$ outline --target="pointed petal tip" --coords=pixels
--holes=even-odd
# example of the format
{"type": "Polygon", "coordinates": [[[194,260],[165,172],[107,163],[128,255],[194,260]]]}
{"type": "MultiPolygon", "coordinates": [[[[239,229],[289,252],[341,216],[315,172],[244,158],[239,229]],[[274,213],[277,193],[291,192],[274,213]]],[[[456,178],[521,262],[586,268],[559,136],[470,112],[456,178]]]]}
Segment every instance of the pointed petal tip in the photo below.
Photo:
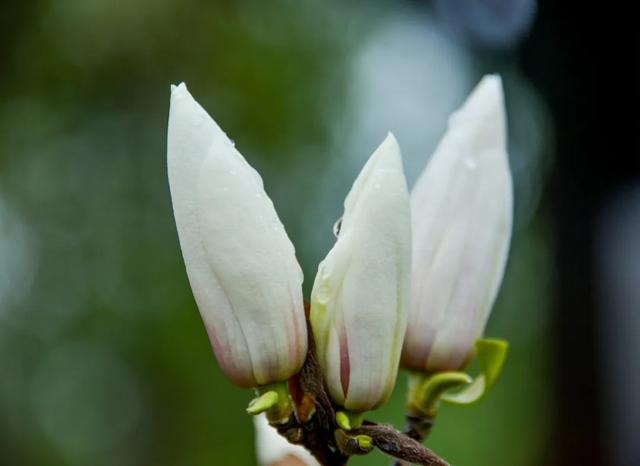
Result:
{"type": "Polygon", "coordinates": [[[170,88],[171,96],[170,94],[171,100],[172,100],[177,97],[177,98],[181,98],[185,96],[190,96],[190,94],[185,83],[183,82],[178,83],[180,84],[171,84],[170,88]]]}
{"type": "Polygon", "coordinates": [[[171,84],[170,87],[171,93],[172,93],[176,91],[187,90],[186,84],[183,82],[181,82],[176,85],[177,84],[171,84]]]}
{"type": "Polygon", "coordinates": [[[498,100],[502,101],[503,97],[503,85],[501,76],[497,74],[488,74],[483,77],[475,88],[474,93],[484,95],[486,99],[498,100]]]}
{"type": "Polygon", "coordinates": [[[483,116],[496,110],[496,108],[502,108],[503,104],[503,91],[502,78],[497,74],[490,74],[484,76],[472,91],[461,109],[458,113],[463,113],[468,116],[483,116]]]}
{"type": "Polygon", "coordinates": [[[376,165],[379,165],[383,161],[386,161],[382,163],[386,165],[386,164],[393,160],[401,160],[401,152],[399,144],[393,133],[389,131],[384,139],[374,154],[376,157],[376,165]]]}
{"type": "Polygon", "coordinates": [[[388,131],[383,143],[392,144],[396,144],[394,145],[398,146],[398,144],[397,140],[394,135],[391,131],[388,131]]]}
{"type": "Polygon", "coordinates": [[[482,77],[477,86],[477,88],[484,87],[492,86],[495,88],[501,89],[502,85],[502,79],[500,75],[496,73],[487,74],[482,77]]]}

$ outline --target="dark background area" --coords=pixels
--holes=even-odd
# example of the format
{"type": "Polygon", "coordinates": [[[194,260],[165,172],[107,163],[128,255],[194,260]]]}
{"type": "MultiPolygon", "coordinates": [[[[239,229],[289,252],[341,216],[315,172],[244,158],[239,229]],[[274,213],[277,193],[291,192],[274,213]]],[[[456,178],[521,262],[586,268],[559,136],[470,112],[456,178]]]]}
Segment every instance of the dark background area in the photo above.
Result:
{"type": "MultiPolygon", "coordinates": [[[[612,426],[606,417],[612,415],[607,397],[612,396],[606,366],[610,364],[602,348],[609,342],[599,328],[609,307],[600,299],[601,290],[598,247],[603,213],[616,196],[628,197],[628,188],[637,183],[640,172],[640,154],[638,144],[638,116],[634,109],[638,104],[639,77],[638,72],[638,30],[623,10],[595,5],[577,9],[573,5],[542,1],[537,20],[529,38],[522,43],[521,53],[523,69],[548,101],[555,120],[556,134],[556,158],[545,200],[552,214],[557,268],[557,293],[554,305],[553,334],[558,349],[554,373],[558,412],[553,414],[557,453],[553,456],[555,464],[599,465],[612,463],[611,446],[606,440],[609,435],[618,436],[617,430],[623,431],[624,425],[612,426]]],[[[631,371],[638,366],[624,364],[639,355],[637,345],[623,349],[629,354],[616,354],[622,360],[621,369],[631,371]]],[[[636,464],[640,457],[636,446],[635,456],[626,458],[625,464],[636,464]]],[[[629,244],[630,260],[639,261],[636,250],[629,244]]],[[[631,330],[636,345],[640,330],[636,327],[631,330]]],[[[639,286],[638,276],[631,276],[632,286],[639,286]]],[[[637,388],[637,377],[631,376],[631,384],[637,388]]],[[[627,414],[637,417],[638,411],[633,409],[627,414]]],[[[632,422],[639,426],[640,419],[633,417],[632,422]]],[[[636,216],[640,205],[633,208],[636,216]]],[[[634,312],[640,312],[636,302],[634,312]]]]}
{"type": "MultiPolygon", "coordinates": [[[[516,193],[514,238],[508,268],[486,335],[510,340],[511,352],[503,376],[486,399],[471,408],[443,407],[428,445],[456,465],[640,465],[637,432],[640,420],[640,163],[638,147],[638,32],[633,13],[618,6],[525,1],[249,1],[114,2],[106,0],[4,2],[0,16],[0,459],[1,465],[255,465],[252,424],[243,411],[252,394],[232,386],[218,370],[187,282],[175,232],[166,178],[166,125],[170,83],[184,81],[260,173],[299,255],[308,294],[317,265],[333,243],[331,228],[356,172],[390,129],[399,141],[411,185],[444,131],[447,118],[485,72],[503,75],[509,117],[511,162],[516,193]]],[[[402,374],[391,402],[370,417],[401,426],[405,379],[402,374]]],[[[388,464],[381,455],[371,455],[353,464],[388,464]]]]}

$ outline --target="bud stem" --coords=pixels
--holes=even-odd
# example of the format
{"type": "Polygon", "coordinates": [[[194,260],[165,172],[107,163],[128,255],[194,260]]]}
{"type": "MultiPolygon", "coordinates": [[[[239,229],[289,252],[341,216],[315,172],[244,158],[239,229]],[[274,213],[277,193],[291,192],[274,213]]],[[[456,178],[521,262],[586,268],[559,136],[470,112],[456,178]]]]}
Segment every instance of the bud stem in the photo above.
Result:
{"type": "Polygon", "coordinates": [[[424,417],[434,417],[437,412],[438,402],[445,392],[453,388],[463,385],[467,385],[471,383],[473,379],[464,372],[448,371],[449,372],[427,373],[414,372],[409,375],[409,379],[407,399],[407,407],[409,414],[424,417]]]}

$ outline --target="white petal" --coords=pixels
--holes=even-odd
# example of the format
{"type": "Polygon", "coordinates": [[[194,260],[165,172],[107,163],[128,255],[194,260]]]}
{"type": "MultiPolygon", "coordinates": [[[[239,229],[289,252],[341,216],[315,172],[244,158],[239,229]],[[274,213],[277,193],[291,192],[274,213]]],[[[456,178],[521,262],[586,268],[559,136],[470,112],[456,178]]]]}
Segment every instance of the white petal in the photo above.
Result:
{"type": "Polygon", "coordinates": [[[254,422],[256,438],[256,447],[259,466],[269,466],[290,456],[294,457],[306,466],[320,466],[319,464],[305,448],[290,443],[277,432],[274,428],[269,425],[265,415],[254,416],[254,422]]]}
{"type": "Polygon", "coordinates": [[[452,116],[446,133],[413,190],[411,196],[413,235],[413,260],[411,309],[403,353],[403,364],[409,367],[433,370],[442,369],[458,369],[466,360],[475,340],[481,336],[501,282],[508,253],[512,220],[512,184],[506,148],[506,125],[501,80],[496,76],[487,76],[480,83],[459,111],[452,116]]]}
{"type": "MultiPolygon", "coordinates": [[[[317,341],[321,363],[327,375],[331,394],[347,388],[344,406],[356,412],[374,408],[386,401],[394,385],[406,321],[411,253],[411,238],[408,194],[398,144],[390,133],[361,171],[345,201],[345,211],[339,236],[334,247],[320,265],[312,294],[311,320],[317,341]],[[340,386],[335,383],[335,373],[342,374],[340,386]],[[339,346],[339,357],[336,357],[335,338],[339,346]],[[344,371],[349,377],[345,382],[344,371]],[[331,339],[332,332],[338,336],[331,339]]],[[[334,401],[342,404],[342,398],[334,395],[334,401]]]]}
{"type": "Polygon", "coordinates": [[[253,386],[286,379],[300,368],[306,352],[306,336],[301,287],[302,275],[293,246],[289,240],[270,200],[264,191],[260,176],[246,161],[223,132],[181,84],[172,91],[168,138],[168,171],[175,217],[181,246],[191,286],[221,367],[234,382],[242,386],[253,386]]]}

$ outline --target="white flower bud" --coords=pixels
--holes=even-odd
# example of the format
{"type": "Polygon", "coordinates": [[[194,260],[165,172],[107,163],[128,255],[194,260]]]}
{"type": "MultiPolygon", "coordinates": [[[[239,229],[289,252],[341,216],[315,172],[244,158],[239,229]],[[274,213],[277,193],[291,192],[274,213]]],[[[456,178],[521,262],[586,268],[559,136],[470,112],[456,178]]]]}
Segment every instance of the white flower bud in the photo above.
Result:
{"type": "Polygon", "coordinates": [[[263,186],[261,178],[236,149],[234,145],[208,114],[192,97],[184,84],[172,88],[168,133],[168,173],[173,206],[179,239],[190,283],[218,361],[225,374],[237,385],[247,387],[285,380],[300,369],[306,354],[307,342],[301,285],[303,277],[292,245],[263,186]]]}
{"type": "Polygon", "coordinates": [[[413,244],[413,263],[409,323],[403,349],[402,363],[404,367],[426,371],[459,370],[470,357],[475,340],[481,337],[502,280],[508,253],[512,224],[512,183],[506,147],[506,122],[501,79],[497,76],[485,76],[464,104],[450,119],[447,131],[411,193],[413,244]]]}
{"type": "Polygon", "coordinates": [[[345,201],[345,209],[337,242],[319,267],[313,288],[311,303],[311,321],[320,360],[331,397],[337,403],[352,411],[363,411],[375,408],[387,400],[395,383],[408,310],[411,254],[411,241],[409,200],[399,147],[394,137],[390,133],[361,171],[345,201]]]}

